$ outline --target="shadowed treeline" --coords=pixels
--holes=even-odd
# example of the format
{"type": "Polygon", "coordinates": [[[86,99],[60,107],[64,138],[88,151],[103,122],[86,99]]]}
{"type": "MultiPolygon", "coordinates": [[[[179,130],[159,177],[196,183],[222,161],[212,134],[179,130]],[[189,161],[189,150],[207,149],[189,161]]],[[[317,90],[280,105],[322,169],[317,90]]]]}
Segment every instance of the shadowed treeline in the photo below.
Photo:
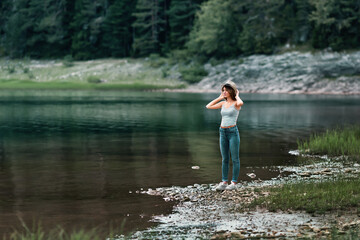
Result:
{"type": "Polygon", "coordinates": [[[169,55],[177,58],[196,57],[205,60],[212,58],[221,58],[262,53],[269,54],[279,51],[279,47],[286,44],[295,45],[304,45],[310,48],[323,49],[329,47],[336,51],[346,49],[358,48],[360,43],[359,18],[360,1],[344,0],[274,0],[270,1],[260,0],[153,0],[74,0],[22,0],[18,1],[2,0],[0,4],[0,56],[42,58],[54,58],[63,57],[79,59],[88,59],[112,57],[147,56],[151,54],[169,55]]]}

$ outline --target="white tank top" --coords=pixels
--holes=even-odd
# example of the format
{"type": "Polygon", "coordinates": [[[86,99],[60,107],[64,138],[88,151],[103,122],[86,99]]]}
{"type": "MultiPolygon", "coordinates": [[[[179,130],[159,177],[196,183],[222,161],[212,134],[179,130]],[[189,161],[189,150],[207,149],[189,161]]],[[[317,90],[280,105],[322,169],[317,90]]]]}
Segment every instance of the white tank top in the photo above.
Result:
{"type": "Polygon", "coordinates": [[[234,125],[236,125],[237,119],[239,114],[239,110],[237,110],[234,102],[234,104],[229,107],[230,108],[225,108],[224,104],[222,105],[221,112],[222,119],[221,124],[221,126],[226,127],[234,125]]]}

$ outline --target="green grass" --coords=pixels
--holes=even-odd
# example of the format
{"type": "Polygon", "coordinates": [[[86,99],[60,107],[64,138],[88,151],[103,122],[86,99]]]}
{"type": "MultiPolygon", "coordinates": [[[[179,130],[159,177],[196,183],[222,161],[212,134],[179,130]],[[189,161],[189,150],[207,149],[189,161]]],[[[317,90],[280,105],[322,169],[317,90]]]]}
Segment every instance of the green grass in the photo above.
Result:
{"type": "Polygon", "coordinates": [[[19,60],[12,60],[0,59],[0,89],[83,89],[136,89],[140,90],[145,89],[184,88],[186,83],[172,77],[175,74],[171,74],[167,68],[164,75],[164,68],[167,66],[162,66],[165,61],[160,58],[153,59],[103,59],[88,61],[72,61],[71,59],[57,60],[31,60],[27,59],[19,60]]]}
{"type": "Polygon", "coordinates": [[[348,126],[342,129],[338,128],[333,130],[328,130],[324,133],[320,134],[313,134],[308,141],[298,141],[298,147],[301,153],[320,154],[326,154],[330,156],[340,156],[346,155],[355,158],[360,159],[360,126],[348,126]]]}
{"type": "MultiPolygon", "coordinates": [[[[112,239],[116,239],[118,235],[113,234],[114,230],[110,227],[109,232],[100,231],[96,228],[88,230],[81,229],[79,230],[67,231],[63,228],[59,226],[51,230],[47,231],[44,230],[40,222],[39,223],[33,222],[32,227],[27,226],[24,221],[20,219],[22,226],[22,230],[15,230],[7,236],[3,236],[2,240],[95,240],[112,239]]],[[[119,226],[122,230],[124,227],[124,222],[119,226]]]]}
{"type": "Polygon", "coordinates": [[[108,83],[110,84],[103,83],[83,82],[85,83],[79,82],[44,82],[22,81],[15,80],[13,81],[0,81],[0,89],[98,89],[107,90],[105,89],[114,90],[129,89],[138,90],[142,90],[165,89],[175,89],[184,88],[186,84],[170,85],[166,85],[148,84],[139,82],[129,83],[108,83]]]}
{"type": "Polygon", "coordinates": [[[271,211],[284,210],[282,211],[291,210],[298,210],[305,211],[309,213],[323,213],[327,211],[338,210],[345,210],[351,208],[356,208],[360,210],[360,179],[354,179],[350,180],[340,179],[341,180],[336,180],[320,182],[306,182],[290,184],[286,184],[282,187],[269,189],[270,195],[266,197],[262,197],[251,203],[250,207],[259,206],[265,207],[271,211]]]}
{"type": "Polygon", "coordinates": [[[45,233],[41,228],[38,228],[33,231],[29,229],[25,231],[21,232],[16,231],[12,233],[10,237],[9,238],[5,238],[2,240],[8,240],[6,239],[13,240],[100,240],[105,239],[99,235],[96,231],[96,230],[87,231],[83,230],[75,231],[71,233],[67,233],[62,229],[60,228],[56,230],[54,230],[49,233],[45,233]]]}

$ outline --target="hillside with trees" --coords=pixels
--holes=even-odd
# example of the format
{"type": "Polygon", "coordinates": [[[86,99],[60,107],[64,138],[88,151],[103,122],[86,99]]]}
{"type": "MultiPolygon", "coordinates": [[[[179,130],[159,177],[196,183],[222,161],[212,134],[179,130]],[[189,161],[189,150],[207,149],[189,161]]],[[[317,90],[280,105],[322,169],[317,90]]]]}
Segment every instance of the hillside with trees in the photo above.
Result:
{"type": "Polygon", "coordinates": [[[241,55],[262,54],[271,54],[276,52],[278,48],[286,44],[295,45],[305,45],[315,49],[331,48],[336,51],[359,48],[360,44],[360,2],[351,0],[241,0],[136,0],[17,0],[1,0],[0,5],[0,56],[8,56],[12,58],[61,58],[66,56],[79,60],[113,57],[141,57],[156,54],[165,56],[175,50],[182,50],[188,55],[207,59],[214,58],[223,59],[241,55]]]}

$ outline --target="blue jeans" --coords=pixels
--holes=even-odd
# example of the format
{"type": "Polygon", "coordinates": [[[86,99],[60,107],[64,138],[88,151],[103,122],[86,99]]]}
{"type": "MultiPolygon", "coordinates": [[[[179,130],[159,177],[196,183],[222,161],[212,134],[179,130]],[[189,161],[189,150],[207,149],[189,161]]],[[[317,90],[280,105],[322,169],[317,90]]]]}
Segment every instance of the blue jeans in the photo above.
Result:
{"type": "Polygon", "coordinates": [[[237,182],[239,176],[240,166],[239,152],[240,142],[240,137],[239,132],[237,126],[233,126],[235,127],[227,128],[221,128],[220,126],[220,147],[222,158],[222,181],[228,181],[229,164],[230,160],[230,154],[231,154],[233,169],[232,176],[232,180],[233,182],[237,182]]]}

